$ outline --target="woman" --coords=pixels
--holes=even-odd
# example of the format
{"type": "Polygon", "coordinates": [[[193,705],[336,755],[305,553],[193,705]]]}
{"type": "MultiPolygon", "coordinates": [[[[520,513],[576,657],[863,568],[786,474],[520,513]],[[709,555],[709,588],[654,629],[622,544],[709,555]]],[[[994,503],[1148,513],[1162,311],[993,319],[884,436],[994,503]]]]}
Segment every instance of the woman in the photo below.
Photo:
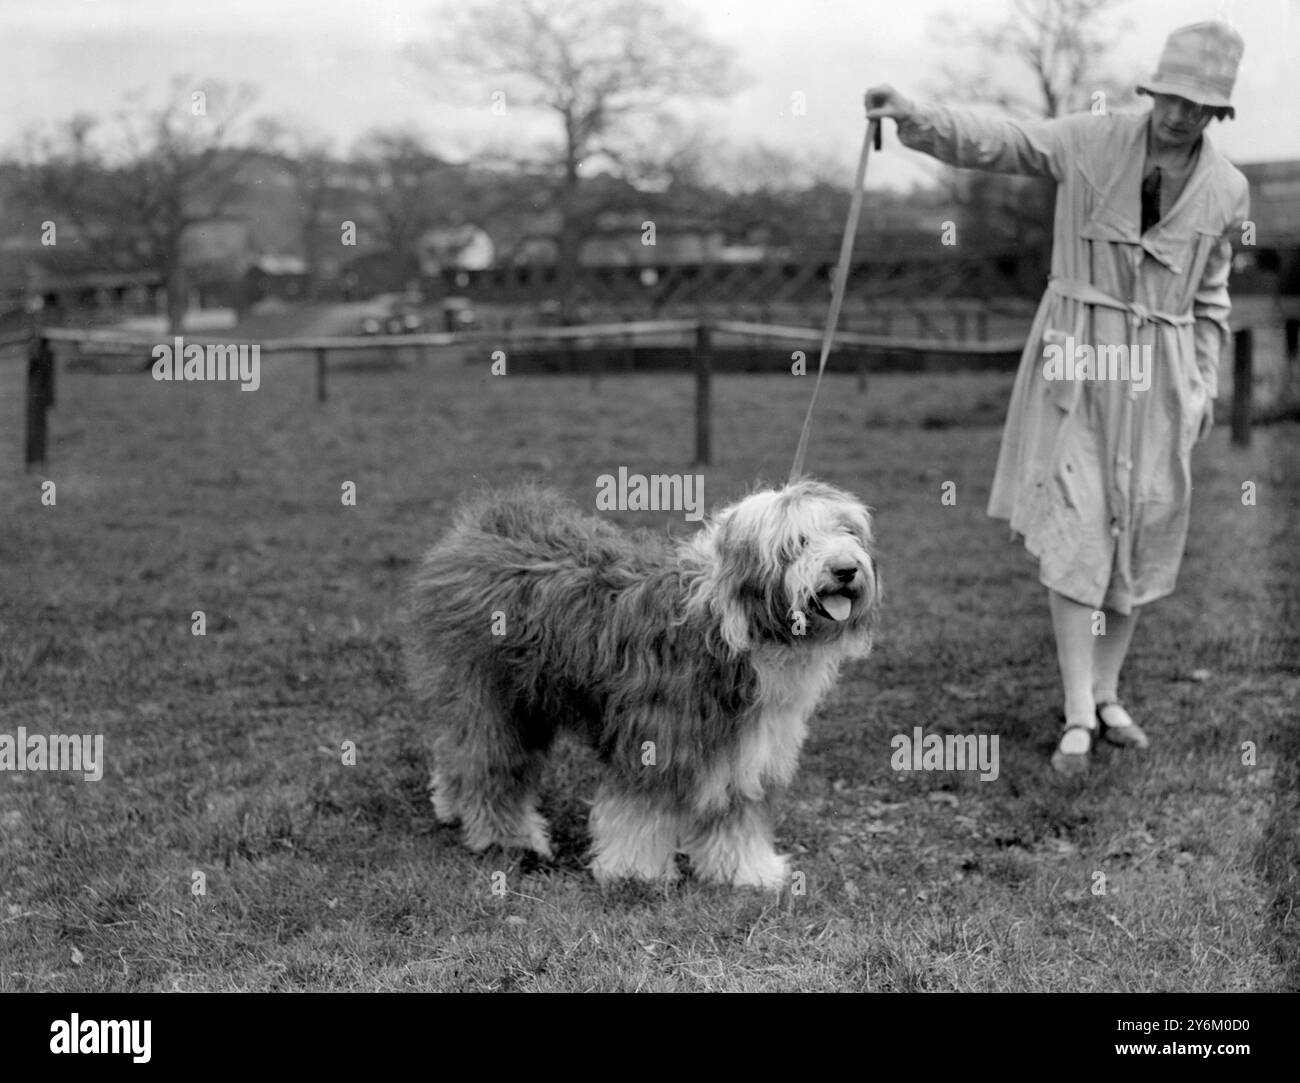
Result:
{"type": "Polygon", "coordinates": [[[901,142],[956,166],[1054,177],[1057,183],[1051,278],[1036,315],[1017,374],[988,509],[990,516],[1007,519],[1039,562],[1040,581],[1047,587],[1064,693],[1065,728],[1051,765],[1067,775],[1086,770],[1097,731],[1113,745],[1145,749],[1149,740],[1117,697],[1119,677],[1141,607],[1173,591],[1189,524],[1191,446],[1211,430],[1220,354],[1228,330],[1230,235],[1249,216],[1248,182],[1203,135],[1209,121],[1235,115],[1229,100],[1244,43],[1226,24],[1206,21],[1171,33],[1155,76],[1137,90],[1154,98],[1150,113],[1133,115],[1081,114],[1028,123],[909,101],[887,84],[867,92],[868,118],[894,117],[901,142]]]}

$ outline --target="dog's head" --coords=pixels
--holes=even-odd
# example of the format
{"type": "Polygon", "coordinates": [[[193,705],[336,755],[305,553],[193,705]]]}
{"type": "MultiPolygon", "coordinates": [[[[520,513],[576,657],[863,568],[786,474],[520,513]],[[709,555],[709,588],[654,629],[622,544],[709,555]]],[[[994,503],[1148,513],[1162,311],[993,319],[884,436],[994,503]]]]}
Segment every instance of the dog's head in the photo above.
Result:
{"type": "Polygon", "coordinates": [[[766,642],[786,645],[839,643],[851,654],[867,653],[880,597],[869,510],[848,493],[818,481],[802,480],[779,489],[758,491],[721,510],[694,540],[694,547],[707,563],[695,597],[708,605],[719,621],[722,639],[735,651],[744,651],[766,642]]]}

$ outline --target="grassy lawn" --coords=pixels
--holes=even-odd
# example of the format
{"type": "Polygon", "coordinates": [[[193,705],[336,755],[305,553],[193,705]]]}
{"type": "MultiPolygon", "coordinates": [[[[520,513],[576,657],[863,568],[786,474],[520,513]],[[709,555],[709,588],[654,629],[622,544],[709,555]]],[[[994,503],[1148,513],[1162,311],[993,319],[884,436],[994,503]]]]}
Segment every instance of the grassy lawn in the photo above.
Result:
{"type": "MultiPolygon", "coordinates": [[[[103,733],[106,765],[102,782],[56,773],[0,773],[0,990],[1271,990],[1300,988],[1300,736],[1296,736],[1300,646],[1300,427],[1260,428],[1250,451],[1232,449],[1222,428],[1197,453],[1194,517],[1180,593],[1152,607],[1138,631],[1123,693],[1155,742],[1146,756],[1101,753],[1089,778],[1063,785],[1046,768],[1061,710],[1045,599],[1028,558],[984,512],[1010,378],[1003,375],[875,376],[863,395],[852,378],[832,378],[824,391],[808,466],[876,508],[887,606],[876,654],[851,667],[817,716],[777,831],[808,891],[778,899],[697,884],[601,891],[581,867],[594,761],[575,745],[559,749],[543,799],[560,851],[555,865],[464,852],[427,802],[428,750],[404,688],[393,618],[415,563],[465,489],[542,477],[587,504],[604,471],[688,472],[694,432],[691,377],[492,377],[447,361],[381,371],[340,367],[325,405],[315,404],[309,361],[264,358],[261,390],[155,383],[142,375],[61,374],[49,466],[21,472],[22,364],[0,364],[0,733],[103,733]],[[1000,776],[892,771],[890,737],[913,730],[999,735],[1000,776]],[[56,482],[56,506],[40,503],[42,481],[56,482]],[[206,613],[206,636],[191,635],[192,611],[206,613]],[[356,742],[356,766],[341,764],[342,742],[356,742]],[[1244,481],[1257,484],[1257,506],[1242,506],[1244,481]],[[344,481],[356,482],[356,507],[340,501],[344,481]],[[940,503],[944,481],[956,483],[956,506],[940,503]]],[[[736,376],[715,381],[715,465],[704,471],[707,503],[731,500],[757,479],[784,479],[811,384],[791,377],[736,376]]],[[[680,516],[630,513],[625,525],[688,531],[680,516]]]]}

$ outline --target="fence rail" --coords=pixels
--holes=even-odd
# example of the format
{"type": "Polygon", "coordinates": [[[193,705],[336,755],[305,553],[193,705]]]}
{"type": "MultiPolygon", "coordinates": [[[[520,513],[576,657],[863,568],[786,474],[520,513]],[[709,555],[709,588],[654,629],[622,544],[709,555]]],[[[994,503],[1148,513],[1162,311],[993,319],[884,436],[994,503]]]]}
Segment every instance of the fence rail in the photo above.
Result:
{"type": "MultiPolygon", "coordinates": [[[[973,341],[931,340],[843,331],[835,334],[835,344],[839,346],[853,346],[901,352],[931,353],[936,352],[959,352],[966,355],[991,355],[1018,351],[1023,348],[1024,338],[1020,337],[989,341],[973,341]]],[[[741,321],[722,320],[713,322],[712,327],[716,333],[787,341],[820,343],[823,331],[819,330],[741,321]]]]}
{"type": "MultiPolygon", "coordinates": [[[[317,402],[328,399],[328,353],[362,349],[386,351],[421,347],[492,346],[516,348],[522,344],[564,343],[571,349],[597,348],[612,343],[625,345],[649,338],[690,337],[691,364],[681,369],[694,372],[696,387],[696,464],[708,465],[711,457],[711,387],[715,342],[720,335],[785,343],[819,344],[822,330],[733,320],[676,319],[498,331],[272,340],[258,344],[260,354],[311,353],[315,360],[317,402]]],[[[105,347],[118,351],[153,350],[159,339],[115,332],[48,327],[0,339],[0,349],[27,345],[27,380],[25,460],[28,467],[47,461],[48,412],[55,402],[56,360],[54,343],[105,347]]],[[[949,353],[979,356],[1019,352],[1024,338],[982,341],[923,340],[844,331],[836,335],[836,345],[901,353],[949,353]]],[[[1236,332],[1233,426],[1234,442],[1248,443],[1251,414],[1251,329],[1236,332]]],[[[1294,352],[1295,334],[1288,325],[1288,349],[1294,352]]],[[[865,369],[857,367],[860,387],[865,387],[865,369]]]]}

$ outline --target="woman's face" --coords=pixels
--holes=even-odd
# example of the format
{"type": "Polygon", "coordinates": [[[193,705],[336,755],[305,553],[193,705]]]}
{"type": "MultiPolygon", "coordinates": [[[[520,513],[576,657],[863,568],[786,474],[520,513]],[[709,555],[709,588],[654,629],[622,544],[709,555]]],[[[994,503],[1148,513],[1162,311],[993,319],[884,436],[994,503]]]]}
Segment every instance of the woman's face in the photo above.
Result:
{"type": "Polygon", "coordinates": [[[1158,148],[1171,151],[1188,151],[1193,147],[1213,116],[1213,109],[1177,96],[1164,94],[1154,94],[1150,123],[1153,142],[1158,148]]]}

